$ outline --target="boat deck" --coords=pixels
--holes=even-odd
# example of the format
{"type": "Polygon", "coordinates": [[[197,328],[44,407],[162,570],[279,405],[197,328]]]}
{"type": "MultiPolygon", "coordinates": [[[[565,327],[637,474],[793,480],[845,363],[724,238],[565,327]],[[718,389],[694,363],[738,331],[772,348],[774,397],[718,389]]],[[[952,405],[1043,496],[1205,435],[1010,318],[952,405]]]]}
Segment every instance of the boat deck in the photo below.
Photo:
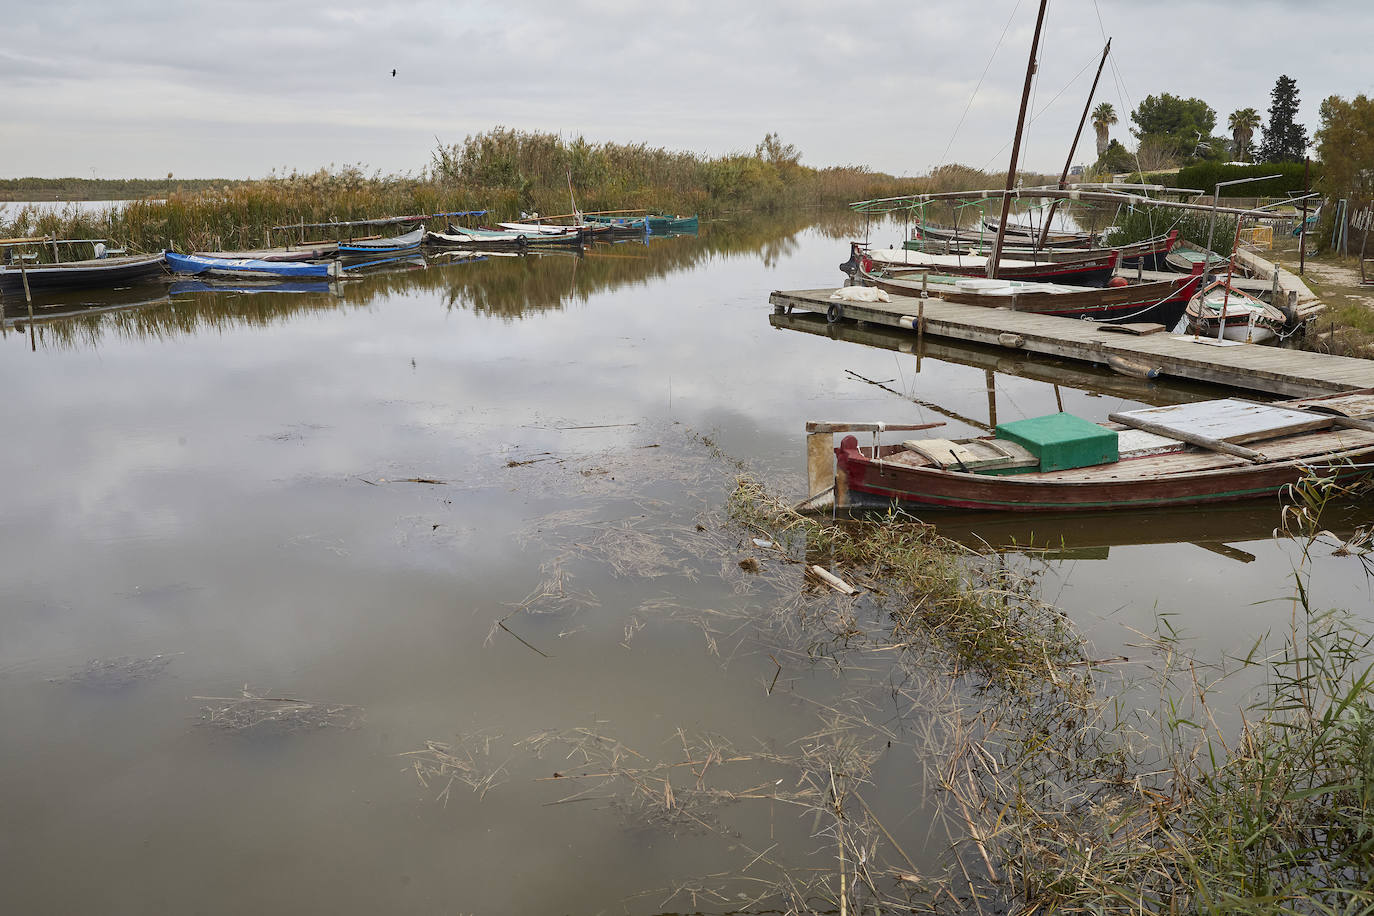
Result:
{"type": "Polygon", "coordinates": [[[918,323],[924,335],[957,339],[1018,351],[1105,365],[1112,359],[1158,367],[1161,375],[1194,380],[1289,397],[1304,397],[1374,386],[1374,361],[1273,347],[1228,342],[1227,346],[1165,332],[1139,336],[1105,331],[1102,323],[979,306],[956,304],[933,298],[891,296],[891,302],[841,302],[828,299],[836,286],[819,289],[773,292],[769,301],[777,314],[801,311],[822,314],[837,305],[842,318],[908,331],[915,337],[918,323]]]}

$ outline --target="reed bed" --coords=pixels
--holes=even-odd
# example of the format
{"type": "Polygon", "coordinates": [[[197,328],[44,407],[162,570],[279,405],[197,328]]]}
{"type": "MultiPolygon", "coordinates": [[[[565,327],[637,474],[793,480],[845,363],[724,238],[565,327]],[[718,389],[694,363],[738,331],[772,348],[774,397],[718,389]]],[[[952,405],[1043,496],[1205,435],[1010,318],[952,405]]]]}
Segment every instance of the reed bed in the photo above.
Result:
{"type": "MultiPolygon", "coordinates": [[[[636,144],[591,143],[583,138],[497,128],[433,150],[430,164],[416,175],[380,175],[349,165],[212,186],[204,182],[165,186],[120,207],[91,212],[30,206],[0,208],[0,237],[105,238],[134,252],[251,249],[301,236],[283,230],[269,236],[269,227],[487,209],[490,221],[515,218],[521,213],[568,214],[576,206],[588,211],[638,209],[712,216],[743,211],[778,213],[805,208],[836,207],[860,198],[911,192],[925,186],[920,180],[894,178],[857,165],[816,169],[800,164],[800,153],[771,135],[754,150],[715,157],[636,144]]],[[[306,240],[337,239],[338,233],[305,229],[306,240]]]]}

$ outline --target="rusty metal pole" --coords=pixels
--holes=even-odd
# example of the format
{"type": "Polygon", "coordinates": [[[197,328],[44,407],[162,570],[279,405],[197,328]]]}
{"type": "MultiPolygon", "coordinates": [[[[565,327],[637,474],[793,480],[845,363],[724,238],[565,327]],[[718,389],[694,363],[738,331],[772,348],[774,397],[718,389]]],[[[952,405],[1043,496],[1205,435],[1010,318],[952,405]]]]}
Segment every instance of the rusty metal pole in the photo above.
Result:
{"type": "MultiPolygon", "coordinates": [[[[1111,45],[1111,39],[1109,38],[1104,49],[1072,143],[1058,185],[1059,189],[1064,189],[1075,152],[1088,116],[1111,45]]],[[[1047,241],[1052,220],[1059,202],[1057,198],[1051,201],[1038,242],[1036,247],[1043,248],[1047,241]]]]}
{"type": "Polygon", "coordinates": [[[1016,128],[1005,189],[1003,195],[1000,220],[987,267],[988,278],[995,278],[997,274],[997,264],[1000,257],[1003,239],[1010,213],[1011,197],[1014,186],[1022,136],[1036,64],[1039,41],[1048,0],[1041,0],[1035,25],[1016,128]]]}
{"type": "Polygon", "coordinates": [[[1304,183],[1304,196],[1302,201],[1300,226],[1299,231],[1300,257],[1300,276],[1305,276],[1305,242],[1307,222],[1307,195],[1310,191],[1310,157],[1305,156],[1304,183]]]}

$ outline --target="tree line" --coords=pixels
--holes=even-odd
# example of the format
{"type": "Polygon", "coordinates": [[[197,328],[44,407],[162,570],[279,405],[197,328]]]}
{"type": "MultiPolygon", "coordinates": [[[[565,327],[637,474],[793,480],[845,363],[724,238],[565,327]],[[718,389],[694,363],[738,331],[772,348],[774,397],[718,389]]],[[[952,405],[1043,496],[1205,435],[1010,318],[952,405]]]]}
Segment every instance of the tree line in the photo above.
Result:
{"type": "Polygon", "coordinates": [[[1098,159],[1093,169],[1098,172],[1153,171],[1204,162],[1302,163],[1309,144],[1306,127],[1297,121],[1299,93],[1295,79],[1281,74],[1271,91],[1267,120],[1252,106],[1233,111],[1226,120],[1229,137],[1216,135],[1218,112],[1200,98],[1182,98],[1166,92],[1145,97],[1130,114],[1131,133],[1138,143],[1134,151],[1128,150],[1121,142],[1110,138],[1110,128],[1119,122],[1114,106],[1104,101],[1093,111],[1093,125],[1096,131],[1098,159]],[[1254,145],[1255,130],[1260,130],[1260,144],[1254,145]]]}

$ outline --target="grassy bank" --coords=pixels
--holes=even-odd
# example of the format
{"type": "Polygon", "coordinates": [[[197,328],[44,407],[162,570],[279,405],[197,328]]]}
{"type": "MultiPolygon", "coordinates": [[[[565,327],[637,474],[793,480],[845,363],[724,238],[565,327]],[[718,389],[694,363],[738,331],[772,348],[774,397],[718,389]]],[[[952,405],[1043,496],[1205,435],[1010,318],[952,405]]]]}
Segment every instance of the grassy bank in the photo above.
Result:
{"type": "Polygon", "coordinates": [[[69,238],[104,237],[135,251],[247,248],[269,245],[269,226],[344,221],[385,216],[487,209],[489,221],[514,218],[524,211],[551,215],[571,212],[573,196],[581,210],[645,209],[710,216],[746,211],[774,213],[835,206],[863,197],[905,192],[916,187],[916,179],[898,179],[856,166],[817,169],[800,163],[800,153],[771,134],[752,151],[714,157],[636,145],[590,143],[580,137],[568,141],[556,135],[499,128],[435,150],[430,163],[416,176],[381,176],[350,167],[272,177],[256,181],[168,190],[167,182],[150,182],[148,199],[138,199],[120,209],[94,213],[31,207],[0,209],[0,237],[51,235],[69,238]]]}

